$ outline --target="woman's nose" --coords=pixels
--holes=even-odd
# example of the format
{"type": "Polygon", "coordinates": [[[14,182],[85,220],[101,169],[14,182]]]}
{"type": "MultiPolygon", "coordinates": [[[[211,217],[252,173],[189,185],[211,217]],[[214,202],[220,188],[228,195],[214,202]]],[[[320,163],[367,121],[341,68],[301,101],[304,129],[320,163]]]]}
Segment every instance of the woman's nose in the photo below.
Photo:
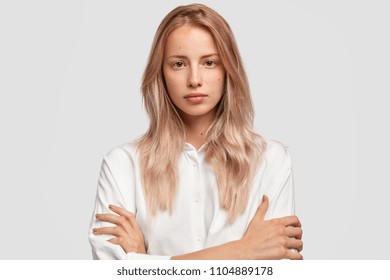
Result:
{"type": "Polygon", "coordinates": [[[201,86],[202,86],[202,81],[201,74],[199,70],[200,69],[193,67],[195,68],[191,68],[191,73],[190,71],[188,82],[188,86],[194,88],[201,86]]]}

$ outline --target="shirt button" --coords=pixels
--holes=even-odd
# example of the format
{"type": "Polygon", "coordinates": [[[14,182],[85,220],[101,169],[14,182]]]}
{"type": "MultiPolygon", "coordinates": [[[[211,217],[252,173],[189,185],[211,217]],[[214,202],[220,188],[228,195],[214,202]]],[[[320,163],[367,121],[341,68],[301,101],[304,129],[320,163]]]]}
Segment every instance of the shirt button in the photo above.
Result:
{"type": "Polygon", "coordinates": [[[198,198],[196,198],[195,201],[197,203],[199,203],[200,199],[198,198]]]}
{"type": "Polygon", "coordinates": [[[201,242],[202,240],[201,236],[200,238],[199,236],[197,239],[198,242],[201,242]]]}

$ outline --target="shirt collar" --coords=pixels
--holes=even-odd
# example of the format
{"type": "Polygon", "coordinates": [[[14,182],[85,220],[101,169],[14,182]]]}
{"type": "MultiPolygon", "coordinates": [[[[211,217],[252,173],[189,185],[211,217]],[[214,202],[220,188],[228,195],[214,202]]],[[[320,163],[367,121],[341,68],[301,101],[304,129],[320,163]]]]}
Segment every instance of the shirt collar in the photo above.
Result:
{"type": "Polygon", "coordinates": [[[206,148],[206,143],[201,146],[198,150],[191,144],[187,142],[185,142],[185,146],[184,150],[187,151],[195,151],[199,153],[202,152],[204,152],[205,146],[206,148]]]}

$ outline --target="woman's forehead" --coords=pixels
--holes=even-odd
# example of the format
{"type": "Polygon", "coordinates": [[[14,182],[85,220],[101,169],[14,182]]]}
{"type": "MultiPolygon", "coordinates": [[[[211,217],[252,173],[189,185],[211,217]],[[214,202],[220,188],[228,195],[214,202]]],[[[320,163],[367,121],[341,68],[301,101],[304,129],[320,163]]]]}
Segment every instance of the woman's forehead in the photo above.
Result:
{"type": "Polygon", "coordinates": [[[185,26],[180,27],[175,30],[168,36],[167,41],[165,45],[165,51],[166,57],[177,56],[187,56],[196,54],[197,56],[202,57],[218,54],[216,46],[213,38],[209,32],[202,28],[188,25],[183,25],[185,26]]]}

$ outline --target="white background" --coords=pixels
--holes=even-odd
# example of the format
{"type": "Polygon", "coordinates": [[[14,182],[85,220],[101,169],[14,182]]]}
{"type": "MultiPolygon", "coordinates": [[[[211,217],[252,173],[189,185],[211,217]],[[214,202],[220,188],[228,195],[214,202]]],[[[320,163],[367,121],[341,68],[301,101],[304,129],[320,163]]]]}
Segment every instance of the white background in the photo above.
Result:
{"type": "MultiPolygon", "coordinates": [[[[141,135],[147,128],[148,120],[143,110],[139,87],[154,32],[164,16],[175,6],[193,1],[51,1],[15,1],[0,1],[0,259],[91,259],[87,230],[92,212],[101,160],[109,149],[141,135]]],[[[265,137],[275,139],[289,146],[293,161],[296,190],[297,214],[303,223],[305,247],[303,252],[305,259],[390,259],[390,225],[389,134],[390,20],[390,6],[387,1],[355,1],[339,0],[317,1],[202,1],[218,11],[231,24],[249,75],[256,112],[256,130],[265,137]]]]}

